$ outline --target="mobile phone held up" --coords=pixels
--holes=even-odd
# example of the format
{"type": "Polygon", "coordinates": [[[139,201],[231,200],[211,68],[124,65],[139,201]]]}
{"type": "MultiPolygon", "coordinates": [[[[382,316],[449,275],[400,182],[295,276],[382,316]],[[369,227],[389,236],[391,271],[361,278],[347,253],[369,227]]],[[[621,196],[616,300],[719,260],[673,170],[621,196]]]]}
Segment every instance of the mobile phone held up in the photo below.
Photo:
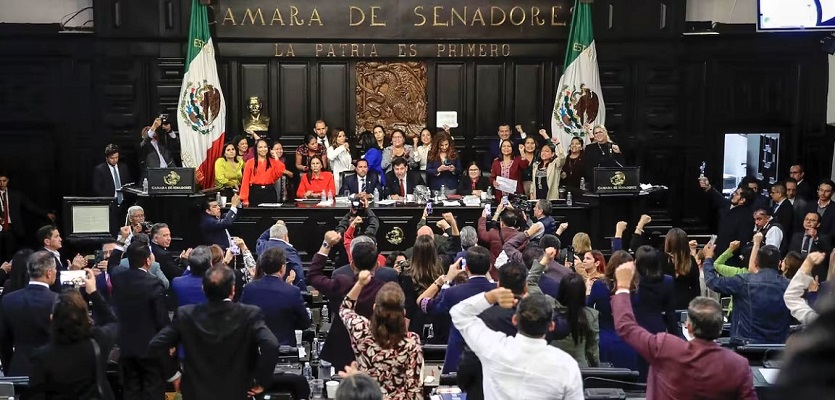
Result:
{"type": "Polygon", "coordinates": [[[710,239],[708,243],[708,245],[714,245],[717,238],[717,235],[713,234],[715,235],[711,235],[710,239]]]}
{"type": "Polygon", "coordinates": [[[431,215],[433,210],[433,204],[431,200],[426,202],[426,213],[427,215],[431,215]]]}
{"type": "Polygon", "coordinates": [[[465,270],[467,269],[467,265],[465,257],[464,259],[463,257],[460,261],[461,270],[465,270]]]}

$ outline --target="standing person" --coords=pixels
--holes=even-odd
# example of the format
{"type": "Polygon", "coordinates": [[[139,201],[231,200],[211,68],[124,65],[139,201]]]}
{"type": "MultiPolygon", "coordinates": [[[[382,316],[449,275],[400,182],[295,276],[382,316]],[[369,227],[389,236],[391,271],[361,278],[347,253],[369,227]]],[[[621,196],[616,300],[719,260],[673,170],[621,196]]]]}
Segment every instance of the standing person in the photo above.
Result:
{"type": "Polygon", "coordinates": [[[462,196],[471,195],[476,196],[480,196],[484,193],[486,193],[488,188],[491,184],[489,179],[483,176],[480,168],[478,162],[472,161],[467,165],[466,176],[461,178],[460,177],[457,193],[462,196]]]}
{"type": "Polygon", "coordinates": [[[335,187],[341,187],[342,181],[342,174],[354,169],[352,162],[351,147],[347,140],[346,132],[340,128],[331,131],[330,144],[327,148],[327,153],[328,163],[331,167],[334,178],[335,187]]]}
{"type": "Polygon", "coordinates": [[[560,172],[565,160],[564,151],[558,142],[556,146],[551,143],[546,143],[541,149],[539,158],[532,167],[532,177],[533,181],[529,191],[530,199],[541,199],[550,200],[559,199],[559,190],[561,177],[560,172]]]}
{"type": "Polygon", "coordinates": [[[595,125],[592,130],[594,141],[587,146],[584,153],[585,158],[586,176],[586,181],[594,184],[594,171],[596,167],[622,167],[624,165],[624,159],[619,146],[611,141],[606,127],[602,125],[595,125]]]}
{"type": "Polygon", "coordinates": [[[45,251],[39,251],[31,255],[27,263],[29,278],[28,284],[25,288],[3,296],[0,305],[0,358],[5,376],[29,376],[31,369],[31,354],[39,347],[48,343],[50,336],[50,316],[58,295],[49,289],[54,284],[58,274],[56,261],[52,254],[45,251]]]}
{"type": "Polygon", "coordinates": [[[527,161],[518,156],[515,152],[512,142],[509,140],[502,140],[500,148],[501,152],[501,156],[496,158],[492,163],[491,170],[491,179],[494,189],[494,195],[497,200],[501,201],[505,193],[498,189],[497,178],[501,177],[517,181],[517,186],[514,193],[524,193],[522,177],[522,170],[527,167],[527,161]]]}
{"type": "Polygon", "coordinates": [[[461,162],[450,135],[445,132],[439,132],[434,136],[432,147],[427,156],[426,173],[430,190],[439,190],[441,186],[445,186],[447,194],[455,194],[458,187],[459,177],[461,173],[461,162]]]}
{"type": "Polygon", "coordinates": [[[327,134],[328,130],[328,127],[325,121],[320,119],[315,122],[314,127],[314,133],[319,144],[324,148],[329,148],[333,140],[331,137],[330,141],[327,134]]]}
{"type": "Polygon", "coordinates": [[[183,400],[221,399],[243,400],[264,392],[264,387],[271,382],[273,372],[278,356],[278,344],[275,337],[266,326],[261,311],[254,306],[231,302],[235,291],[235,275],[232,269],[225,266],[214,266],[204,276],[202,286],[208,300],[205,304],[191,305],[180,307],[177,312],[177,318],[154,337],[148,345],[149,353],[163,357],[171,348],[181,344],[187,356],[184,361],[182,387],[183,400]]]}
{"type": "Polygon", "coordinates": [[[427,128],[423,128],[418,136],[413,137],[413,149],[415,150],[413,158],[415,162],[419,163],[418,168],[425,182],[426,180],[427,157],[433,140],[432,132],[427,128]]]}
{"type": "Polygon", "coordinates": [[[130,270],[111,277],[113,289],[113,302],[116,313],[122,317],[119,321],[118,345],[120,349],[119,363],[122,371],[124,396],[125,400],[140,399],[159,399],[163,397],[165,388],[162,370],[163,358],[148,353],[148,344],[154,336],[170,322],[165,303],[165,289],[161,281],[148,272],[152,262],[151,251],[147,245],[135,241],[127,248],[127,254],[130,264],[130,270]]]}
{"type": "MultiPolygon", "coordinates": [[[[283,203],[292,199],[291,195],[295,192],[292,191],[292,181],[294,177],[294,173],[289,169],[285,169],[285,170],[281,177],[276,181],[274,185],[276,192],[278,202],[283,203]]],[[[275,141],[272,145],[270,153],[271,157],[280,161],[286,166],[287,164],[286,158],[283,150],[283,146],[279,141],[275,141]]]]}
{"type": "Polygon", "coordinates": [[[789,176],[796,180],[796,197],[804,200],[808,202],[813,202],[817,197],[813,182],[806,179],[804,167],[800,164],[790,165],[789,176]]]}
{"type": "MultiPolygon", "coordinates": [[[[238,136],[234,138],[232,143],[234,143],[239,156],[244,163],[250,159],[255,158],[255,147],[250,146],[248,140],[246,136],[238,136]]],[[[257,138],[257,134],[252,133],[257,138]]],[[[256,140],[260,139],[260,137],[257,139],[256,140]]]]}
{"type": "Polygon", "coordinates": [[[795,216],[794,209],[792,203],[788,201],[786,184],[782,182],[777,182],[770,187],[770,197],[771,201],[770,212],[773,217],[773,221],[783,227],[784,233],[789,237],[795,226],[794,220],[795,216]]]}
{"type": "MultiPolygon", "coordinates": [[[[586,306],[586,290],[584,280],[577,273],[571,273],[560,280],[558,293],[556,300],[565,307],[556,311],[568,322],[570,333],[568,337],[552,342],[552,344],[569,354],[576,360],[581,368],[596,367],[600,364],[599,349],[599,312],[586,306]]],[[[546,249],[546,252],[552,252],[544,261],[551,261],[556,254],[556,249],[546,249]]]]}
{"type": "Polygon", "coordinates": [[[344,298],[339,314],[350,336],[352,348],[356,356],[359,367],[380,383],[390,399],[417,400],[423,399],[423,385],[421,379],[423,364],[423,357],[420,339],[416,333],[408,331],[405,313],[404,295],[398,284],[391,282],[387,283],[378,290],[375,297],[372,314],[369,318],[359,314],[355,310],[360,293],[372,281],[371,272],[367,270],[359,271],[357,282],[344,298]]]}
{"type": "Polygon", "coordinates": [[[569,151],[561,170],[561,175],[562,181],[569,191],[580,191],[581,178],[582,180],[585,176],[585,166],[583,146],[583,139],[578,137],[573,137],[570,142],[569,151]]]}
{"type": "Polygon", "coordinates": [[[650,363],[647,398],[714,398],[757,399],[750,368],[745,358],[719,346],[715,341],[721,334],[723,323],[723,310],[717,301],[704,297],[698,297],[692,300],[688,307],[687,332],[696,339],[689,342],[675,335],[667,333],[654,334],[639,326],[633,313],[630,298],[630,289],[634,280],[635,266],[630,262],[617,267],[616,274],[617,288],[611,302],[618,334],[650,363]],[[696,370],[699,375],[698,380],[692,375],[696,370]],[[668,382],[677,382],[673,386],[668,382]]]}
{"type": "Polygon", "coordinates": [[[835,184],[832,180],[825,179],[818,185],[817,194],[817,201],[808,203],[805,212],[817,212],[821,218],[819,231],[823,234],[835,236],[835,203],[832,202],[833,191],[835,184]]]}
{"type": "Polygon", "coordinates": [[[301,173],[309,171],[309,163],[312,158],[319,158],[323,165],[323,170],[328,168],[327,159],[327,152],[326,147],[319,143],[317,136],[312,134],[307,134],[304,138],[303,144],[296,149],[295,158],[296,169],[301,173]]]}
{"type": "MultiPolygon", "coordinates": [[[[633,260],[632,256],[624,250],[617,250],[612,255],[607,266],[604,279],[597,280],[593,283],[591,291],[587,299],[587,306],[593,308],[599,312],[599,353],[600,361],[608,363],[617,368],[627,368],[631,370],[637,370],[637,357],[634,349],[621,338],[616,332],[611,303],[611,299],[616,289],[615,270],[617,266],[633,260]]],[[[636,304],[640,299],[637,294],[637,275],[628,288],[636,304]]]]}
{"type": "Polygon", "coordinates": [[[176,167],[177,165],[168,146],[166,146],[167,137],[157,132],[159,127],[162,126],[162,120],[158,117],[150,127],[143,128],[142,133],[142,141],[140,144],[140,154],[145,155],[140,159],[144,161],[143,171],[149,168],[161,168],[176,167]]]}
{"type": "Polygon", "coordinates": [[[407,162],[410,168],[416,168],[419,166],[418,162],[414,160],[413,155],[414,154],[412,146],[405,143],[406,138],[404,132],[399,129],[394,129],[391,134],[391,145],[387,146],[383,151],[381,165],[384,171],[388,172],[391,171],[392,160],[396,158],[404,158],[407,162]]]}
{"type": "Polygon", "coordinates": [[[390,145],[390,140],[384,128],[380,125],[376,125],[372,130],[373,135],[374,139],[374,146],[382,152],[384,149],[390,145]]]}
{"type": "Polygon", "coordinates": [[[99,197],[115,197],[117,205],[120,207],[120,215],[123,215],[124,195],[121,191],[121,187],[125,184],[134,182],[126,165],[119,162],[120,158],[119,146],[112,144],[108,144],[105,148],[105,162],[98,165],[94,168],[92,180],[93,191],[93,195],[99,197]]]}
{"type": "Polygon", "coordinates": [[[203,244],[209,245],[216,244],[224,250],[232,246],[231,237],[228,231],[232,226],[237,217],[238,207],[240,203],[240,199],[237,195],[233,195],[231,199],[231,206],[224,216],[221,215],[221,206],[215,199],[204,199],[203,204],[204,213],[201,217],[200,228],[204,238],[203,244]]]}
{"type": "Polygon", "coordinates": [[[533,170],[532,168],[534,163],[539,161],[539,157],[540,155],[538,149],[539,147],[536,138],[529,136],[524,139],[522,144],[519,145],[519,151],[521,158],[527,161],[528,165],[523,169],[522,174],[524,193],[530,193],[533,179],[533,170]]]}
{"type": "Polygon", "coordinates": [[[118,325],[117,319],[110,306],[97,289],[96,280],[91,270],[87,269],[84,284],[85,297],[77,290],[73,289],[62,292],[58,297],[51,314],[51,339],[49,343],[35,351],[32,357],[32,370],[29,376],[29,395],[43,394],[46,399],[66,399],[73,395],[80,399],[114,400],[114,396],[105,374],[110,353],[116,341],[118,325]],[[92,304],[93,312],[97,317],[97,323],[94,327],[89,315],[87,300],[92,304]]]}
{"type": "Polygon", "coordinates": [[[335,193],[335,188],[334,177],[332,173],[324,170],[324,162],[318,157],[310,157],[307,172],[302,175],[296,194],[297,198],[316,198],[320,196],[322,192],[331,194],[335,193]]]}
{"type": "Polygon", "coordinates": [[[545,339],[546,335],[554,330],[555,324],[552,318],[554,310],[550,301],[542,294],[530,294],[518,301],[512,291],[506,288],[497,288],[485,293],[479,293],[459,303],[450,310],[452,321],[481,362],[484,376],[483,383],[485,399],[515,399],[538,400],[543,399],[580,400],[584,399],[582,379],[577,362],[564,352],[548,344],[545,339]],[[511,321],[518,329],[518,333],[512,337],[488,328],[478,316],[494,304],[509,310],[515,305],[517,310],[511,321]],[[532,360],[536,360],[536,365],[531,365],[532,360]]]}
{"type": "Polygon", "coordinates": [[[707,178],[699,178],[700,187],[707,193],[712,207],[716,210],[718,223],[716,245],[717,251],[724,252],[732,241],[738,240],[743,243],[749,242],[753,236],[754,223],[751,217],[752,205],[756,194],[748,187],[739,187],[732,193],[729,203],[717,189],[712,187],[707,178]]]}
{"type": "Polygon", "coordinates": [[[785,180],[786,194],[787,199],[792,205],[794,215],[793,224],[790,228],[794,233],[802,231],[802,220],[807,208],[807,200],[796,196],[797,182],[795,179],[790,177],[785,180]]]}
{"type": "Polygon", "coordinates": [[[385,185],[384,178],[384,172],[381,165],[382,159],[382,150],[377,147],[377,143],[375,139],[375,135],[367,131],[360,134],[360,141],[363,152],[363,154],[361,158],[367,161],[369,172],[373,173],[380,181],[381,185],[385,185]]]}
{"type": "Polygon", "coordinates": [[[246,162],[244,169],[240,193],[241,200],[246,205],[257,206],[262,203],[273,203],[277,202],[277,195],[274,188],[274,184],[283,176],[286,169],[284,163],[277,159],[277,154],[269,155],[269,146],[265,140],[259,139],[256,143],[256,157],[246,162]]]}
{"type": "Polygon", "coordinates": [[[511,140],[511,145],[514,149],[518,143],[511,139],[512,134],[511,129],[509,124],[501,124],[497,130],[497,137],[490,140],[486,151],[482,168],[484,170],[489,170],[495,158],[501,159],[503,153],[501,148],[502,144],[505,140],[511,140]]]}
{"type": "Polygon", "coordinates": [[[21,193],[9,187],[9,176],[7,173],[0,171],[0,228],[0,245],[2,245],[2,260],[9,260],[19,247],[30,241],[24,239],[26,234],[23,210],[35,216],[37,216],[53,221],[55,220],[55,214],[45,211],[30,201],[21,193]]]}
{"type": "Polygon", "coordinates": [[[244,162],[237,152],[233,143],[227,143],[224,147],[223,155],[215,161],[215,187],[220,190],[223,195],[231,198],[234,192],[240,189],[243,171],[244,162]]]}

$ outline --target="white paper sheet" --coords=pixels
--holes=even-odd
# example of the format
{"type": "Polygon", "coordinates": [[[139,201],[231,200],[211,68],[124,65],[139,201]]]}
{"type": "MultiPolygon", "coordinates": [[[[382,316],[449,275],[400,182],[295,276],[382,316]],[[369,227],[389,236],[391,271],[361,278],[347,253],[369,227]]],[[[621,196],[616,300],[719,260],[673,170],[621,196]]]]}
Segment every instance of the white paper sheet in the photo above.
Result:
{"type": "Polygon", "coordinates": [[[396,202],[396,200],[379,200],[373,203],[383,205],[388,205],[395,204],[396,202]]]}
{"type": "Polygon", "coordinates": [[[455,200],[454,201],[444,200],[442,203],[444,207],[457,207],[461,205],[459,201],[455,200]]]}
{"type": "Polygon", "coordinates": [[[517,189],[517,181],[512,179],[506,178],[500,176],[496,178],[497,190],[507,193],[515,193],[517,189]]]}
{"type": "Polygon", "coordinates": [[[760,368],[759,371],[763,377],[768,383],[772,385],[776,383],[778,375],[780,370],[775,368],[760,368]]]}
{"type": "Polygon", "coordinates": [[[446,125],[451,128],[458,128],[457,111],[438,111],[436,114],[436,127],[442,127],[446,125]]]}
{"type": "Polygon", "coordinates": [[[282,203],[262,203],[257,206],[259,207],[268,207],[272,208],[276,207],[280,207],[284,204],[282,203]]]}
{"type": "Polygon", "coordinates": [[[110,210],[108,205],[73,205],[72,210],[73,233],[97,233],[108,232],[110,227],[109,222],[109,212],[110,210]]]}

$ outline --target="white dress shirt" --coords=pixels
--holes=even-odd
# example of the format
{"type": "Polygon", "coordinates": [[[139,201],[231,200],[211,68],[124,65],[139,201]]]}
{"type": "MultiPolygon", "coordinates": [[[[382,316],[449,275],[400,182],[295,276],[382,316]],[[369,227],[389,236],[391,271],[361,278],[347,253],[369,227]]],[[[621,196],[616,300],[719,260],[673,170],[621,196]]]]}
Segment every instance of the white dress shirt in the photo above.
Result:
{"type": "Polygon", "coordinates": [[[159,158],[160,162],[160,168],[167,168],[168,166],[167,162],[165,160],[159,149],[159,146],[156,140],[151,140],[151,144],[152,146],[155,150],[159,158]]]}
{"type": "MultiPolygon", "coordinates": [[[[783,240],[783,232],[779,227],[773,226],[766,232],[764,240],[764,245],[773,245],[779,249],[783,240]]],[[[760,231],[760,229],[755,227],[754,231],[755,233],[760,231]]],[[[771,224],[770,219],[768,224],[771,224]]]]}
{"type": "Polygon", "coordinates": [[[489,329],[478,316],[492,306],[481,292],[459,303],[450,310],[453,323],[460,332],[468,345],[476,354],[482,362],[484,399],[567,400],[584,400],[582,377],[577,363],[571,356],[559,349],[549,345],[544,338],[535,339],[519,334],[513,337],[489,329]]]}
{"type": "Polygon", "coordinates": [[[814,280],[812,276],[806,274],[800,271],[797,271],[784,293],[784,301],[792,316],[804,325],[806,325],[814,321],[818,316],[817,312],[812,309],[804,298],[802,298],[805,291],[814,280]]]}

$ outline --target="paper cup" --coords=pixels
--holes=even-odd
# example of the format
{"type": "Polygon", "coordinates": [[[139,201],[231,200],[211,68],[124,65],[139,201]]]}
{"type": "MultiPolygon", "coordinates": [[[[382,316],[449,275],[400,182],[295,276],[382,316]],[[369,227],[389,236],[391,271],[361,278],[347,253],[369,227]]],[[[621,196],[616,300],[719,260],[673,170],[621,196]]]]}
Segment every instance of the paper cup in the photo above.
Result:
{"type": "Polygon", "coordinates": [[[330,399],[335,399],[339,383],[338,381],[329,381],[324,385],[326,386],[327,398],[330,399]]]}
{"type": "Polygon", "coordinates": [[[406,197],[406,201],[412,203],[415,201],[415,197],[414,194],[407,194],[406,197]]]}
{"type": "Polygon", "coordinates": [[[302,345],[302,330],[296,330],[294,331],[297,344],[297,347],[301,347],[302,345]]]}
{"type": "Polygon", "coordinates": [[[226,205],[227,203],[227,197],[225,196],[221,196],[220,199],[220,206],[222,207],[226,205]]]}

